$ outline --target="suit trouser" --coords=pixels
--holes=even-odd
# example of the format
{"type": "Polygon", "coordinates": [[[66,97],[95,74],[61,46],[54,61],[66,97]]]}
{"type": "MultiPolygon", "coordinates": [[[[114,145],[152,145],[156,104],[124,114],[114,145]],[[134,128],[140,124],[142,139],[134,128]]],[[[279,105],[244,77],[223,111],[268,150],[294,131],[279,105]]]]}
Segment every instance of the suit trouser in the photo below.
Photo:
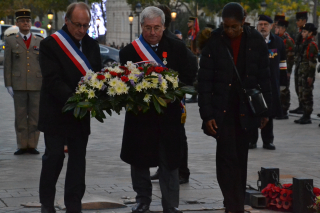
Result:
{"type": "MultiPolygon", "coordinates": [[[[269,120],[266,125],[262,130],[261,128],[261,136],[263,143],[273,143],[274,139],[273,126],[273,118],[271,117],[269,117],[269,120]]],[[[259,130],[257,127],[257,129],[252,131],[250,142],[253,144],[256,144],[258,140],[259,136],[259,130]]]]}
{"type": "MultiPolygon", "coordinates": [[[[170,170],[167,163],[164,146],[160,142],[159,151],[159,155],[160,159],[159,166],[159,182],[162,195],[162,206],[164,210],[175,207],[177,208],[179,204],[179,184],[178,169],[170,170]]],[[[150,169],[145,167],[143,168],[131,165],[131,175],[133,187],[134,191],[137,193],[136,200],[137,203],[141,203],[150,204],[152,199],[151,200],[152,194],[152,184],[150,178],[150,169]]]]}
{"type": "Polygon", "coordinates": [[[25,91],[15,90],[13,98],[14,99],[15,117],[15,127],[17,140],[17,144],[18,148],[26,149],[27,148],[37,148],[40,131],[39,133],[37,126],[38,124],[39,111],[40,91],[25,91]]]}
{"type": "Polygon", "coordinates": [[[247,172],[248,149],[249,141],[249,133],[241,128],[240,119],[236,116],[231,113],[225,116],[223,126],[218,128],[221,128],[220,136],[217,140],[216,161],[216,170],[218,182],[224,197],[224,204],[227,209],[232,212],[244,210],[245,192],[246,188],[247,172]]]}
{"type": "Polygon", "coordinates": [[[65,156],[64,151],[64,145],[67,140],[68,146],[68,161],[65,182],[64,202],[66,207],[69,212],[81,212],[81,201],[85,192],[85,168],[86,162],[85,158],[88,139],[88,135],[81,135],[76,138],[69,138],[61,136],[44,133],[45,145],[46,147],[45,152],[42,158],[42,168],[40,180],[40,203],[45,206],[53,206],[54,204],[56,190],[55,187],[62,168],[65,156]]]}
{"type": "Polygon", "coordinates": [[[183,177],[184,178],[188,179],[190,175],[190,171],[188,167],[188,146],[186,134],[185,128],[185,124],[181,124],[181,162],[179,168],[179,176],[183,177]]]}

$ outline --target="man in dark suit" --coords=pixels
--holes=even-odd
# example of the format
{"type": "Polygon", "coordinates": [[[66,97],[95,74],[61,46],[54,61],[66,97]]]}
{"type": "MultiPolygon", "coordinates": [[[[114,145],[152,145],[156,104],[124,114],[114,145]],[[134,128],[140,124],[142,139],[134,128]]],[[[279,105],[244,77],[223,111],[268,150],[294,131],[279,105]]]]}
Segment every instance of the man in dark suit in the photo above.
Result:
{"type": "MultiPolygon", "coordinates": [[[[260,15],[258,24],[257,29],[261,34],[265,40],[268,47],[270,64],[270,75],[272,94],[272,106],[267,107],[271,109],[269,117],[269,121],[265,127],[266,128],[261,129],[261,136],[263,143],[263,149],[274,150],[276,149],[273,143],[274,139],[273,128],[273,117],[282,117],[283,115],[280,98],[280,91],[286,88],[287,82],[287,74],[286,51],[285,46],[283,40],[279,37],[270,32],[273,25],[273,20],[269,17],[264,15],[260,15]]],[[[254,149],[258,146],[256,145],[258,138],[258,129],[252,133],[252,137],[253,139],[249,146],[250,149],[254,149]]]]}
{"type": "MultiPolygon", "coordinates": [[[[67,171],[65,183],[65,194],[64,201],[68,212],[76,213],[81,212],[81,200],[85,191],[85,164],[86,148],[90,131],[90,118],[89,113],[81,120],[75,118],[72,111],[66,113],[62,113],[62,109],[67,100],[74,93],[80,79],[85,74],[80,71],[65,51],[61,48],[60,44],[54,35],[58,35],[57,33],[48,37],[41,42],[40,57],[40,65],[43,78],[40,100],[40,114],[38,127],[40,131],[44,132],[45,145],[46,145],[45,153],[42,158],[42,168],[40,180],[40,201],[42,205],[41,213],[50,213],[54,212],[55,186],[63,165],[64,157],[64,143],[67,142],[69,155],[67,171]]],[[[80,56],[91,65],[92,70],[97,71],[101,71],[101,63],[99,46],[97,42],[90,37],[86,32],[89,27],[91,16],[89,7],[84,3],[73,3],[68,6],[64,25],[60,33],[66,35],[70,38],[69,43],[80,56]]]]}
{"type": "MultiPolygon", "coordinates": [[[[163,213],[173,213],[180,212],[177,208],[179,204],[179,185],[178,168],[180,163],[181,119],[181,109],[179,101],[168,102],[167,108],[163,115],[158,115],[155,109],[151,108],[146,114],[141,112],[137,115],[131,112],[126,112],[122,146],[120,158],[125,162],[131,165],[131,173],[133,188],[137,195],[136,197],[137,205],[132,208],[132,212],[137,213],[141,213],[148,212],[151,201],[152,191],[152,187],[149,168],[159,166],[159,180],[162,196],[163,213]]],[[[155,7],[146,7],[141,14],[141,20],[142,34],[137,41],[143,41],[148,49],[152,48],[149,53],[155,55],[163,62],[166,54],[166,67],[170,68],[178,72],[180,81],[189,85],[192,85],[193,76],[188,75],[185,71],[188,67],[186,46],[182,42],[169,38],[163,33],[164,29],[165,17],[163,11],[155,7]]],[[[120,51],[120,62],[124,65],[127,61],[138,62],[143,61],[133,44],[128,45],[120,51]]]]}

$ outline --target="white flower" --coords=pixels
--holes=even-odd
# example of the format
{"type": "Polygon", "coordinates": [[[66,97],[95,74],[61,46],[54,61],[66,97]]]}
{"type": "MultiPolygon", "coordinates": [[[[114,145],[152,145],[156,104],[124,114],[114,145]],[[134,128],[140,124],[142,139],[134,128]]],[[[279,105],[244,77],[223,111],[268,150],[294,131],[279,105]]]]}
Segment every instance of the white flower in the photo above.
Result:
{"type": "Polygon", "coordinates": [[[122,81],[118,81],[118,85],[122,87],[124,87],[126,84],[122,81]]]}
{"type": "Polygon", "coordinates": [[[143,88],[142,84],[140,83],[138,84],[137,84],[135,88],[136,88],[136,91],[141,92],[143,88]]]}
{"type": "Polygon", "coordinates": [[[123,89],[123,93],[126,94],[128,94],[129,88],[127,85],[124,85],[123,89]]]}
{"type": "Polygon", "coordinates": [[[173,83],[173,87],[175,90],[178,86],[178,81],[175,80],[173,83]]]}
{"type": "Polygon", "coordinates": [[[104,74],[104,75],[106,79],[110,79],[111,78],[111,74],[107,72],[107,73],[104,74]]]}
{"type": "Polygon", "coordinates": [[[117,95],[116,94],[116,92],[114,87],[109,87],[108,90],[107,94],[111,96],[117,95]]]}
{"type": "Polygon", "coordinates": [[[103,81],[99,81],[98,85],[98,89],[101,90],[102,86],[104,85],[103,81]]]}
{"type": "Polygon", "coordinates": [[[152,83],[151,86],[151,88],[155,88],[153,89],[158,88],[158,83],[152,83]]]}
{"type": "Polygon", "coordinates": [[[96,73],[92,75],[91,81],[95,81],[97,78],[97,74],[96,73]]]}
{"type": "Polygon", "coordinates": [[[94,90],[90,89],[88,93],[88,98],[90,99],[95,97],[95,93],[94,90]]]}
{"type": "Polygon", "coordinates": [[[168,87],[167,82],[165,79],[163,79],[161,84],[161,88],[165,89],[165,91],[168,87]]]}
{"type": "Polygon", "coordinates": [[[149,101],[150,103],[151,95],[150,94],[146,94],[144,98],[143,97],[143,101],[148,103],[149,101]]]}
{"type": "Polygon", "coordinates": [[[117,94],[117,95],[121,95],[124,91],[124,88],[122,86],[118,85],[115,87],[115,90],[117,94]]]}
{"type": "Polygon", "coordinates": [[[136,69],[136,65],[135,64],[134,65],[132,61],[128,61],[126,65],[125,65],[130,71],[134,71],[132,70],[136,69]]]}
{"type": "Polygon", "coordinates": [[[142,86],[144,89],[148,89],[150,87],[150,83],[148,81],[144,80],[142,82],[142,86]]]}
{"type": "MultiPolygon", "coordinates": [[[[99,85],[99,81],[94,81],[92,82],[92,87],[97,88],[97,89],[100,89],[101,87],[99,87],[100,85],[99,85]]],[[[101,85],[102,86],[102,85],[101,85]]]]}
{"type": "Polygon", "coordinates": [[[85,92],[87,90],[86,85],[81,85],[78,90],[81,92],[85,92]]]}
{"type": "Polygon", "coordinates": [[[128,76],[129,80],[134,80],[132,81],[137,82],[138,80],[138,78],[134,75],[136,74],[132,74],[132,73],[128,76]]]}
{"type": "Polygon", "coordinates": [[[112,79],[107,83],[112,87],[115,87],[118,83],[118,79],[116,78],[114,78],[112,79]]]}

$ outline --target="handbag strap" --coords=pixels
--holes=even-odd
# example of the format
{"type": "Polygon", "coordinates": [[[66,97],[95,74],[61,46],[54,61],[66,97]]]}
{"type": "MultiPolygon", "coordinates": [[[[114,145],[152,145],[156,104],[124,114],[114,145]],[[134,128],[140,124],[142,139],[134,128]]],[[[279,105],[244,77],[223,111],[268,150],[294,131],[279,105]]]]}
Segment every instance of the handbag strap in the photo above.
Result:
{"type": "Polygon", "coordinates": [[[226,48],[230,57],[231,60],[236,74],[239,81],[241,87],[244,92],[246,93],[246,91],[243,86],[242,81],[242,79],[241,79],[237,69],[234,62],[233,58],[230,52],[228,47],[226,45],[226,48]]]}

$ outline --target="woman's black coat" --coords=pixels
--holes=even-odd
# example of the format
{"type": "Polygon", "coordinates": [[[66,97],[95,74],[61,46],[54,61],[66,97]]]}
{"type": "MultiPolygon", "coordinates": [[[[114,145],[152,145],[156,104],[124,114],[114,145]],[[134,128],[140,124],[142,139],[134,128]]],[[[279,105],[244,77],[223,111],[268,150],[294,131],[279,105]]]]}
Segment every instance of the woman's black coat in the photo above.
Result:
{"type": "MultiPolygon", "coordinates": [[[[146,113],[141,112],[137,115],[131,112],[126,112],[124,129],[122,147],[120,156],[123,161],[129,164],[139,167],[154,167],[159,165],[159,143],[164,143],[168,166],[172,169],[178,168],[180,157],[180,146],[181,110],[179,101],[174,102],[169,104],[163,115],[158,115],[153,107],[152,109],[146,113]]],[[[167,67],[179,72],[179,80],[191,86],[196,72],[188,69],[187,54],[187,50],[184,43],[167,37],[164,34],[159,44],[157,52],[156,52],[160,59],[163,60],[162,53],[167,52],[167,67]]],[[[131,43],[120,51],[120,60],[121,64],[126,64],[127,61],[138,62],[143,61],[135,50],[131,43]]]]}
{"type": "MultiPolygon", "coordinates": [[[[211,37],[202,51],[202,56],[200,62],[200,69],[198,74],[199,88],[199,97],[198,102],[200,109],[200,115],[204,122],[215,119],[218,127],[218,135],[219,133],[219,129],[223,123],[224,115],[227,109],[229,92],[232,85],[232,78],[234,74],[234,69],[231,59],[228,54],[227,47],[232,51],[230,44],[230,41],[224,33],[222,27],[213,32],[211,37]]],[[[242,80],[245,89],[255,88],[259,83],[264,97],[269,109],[262,117],[269,117],[271,106],[271,102],[272,98],[270,82],[269,57],[267,46],[260,33],[254,29],[244,26],[244,31],[246,40],[245,51],[245,74],[242,80]]],[[[239,108],[239,115],[242,128],[248,130],[256,128],[260,126],[260,120],[252,115],[246,101],[242,98],[239,108]]]]}

